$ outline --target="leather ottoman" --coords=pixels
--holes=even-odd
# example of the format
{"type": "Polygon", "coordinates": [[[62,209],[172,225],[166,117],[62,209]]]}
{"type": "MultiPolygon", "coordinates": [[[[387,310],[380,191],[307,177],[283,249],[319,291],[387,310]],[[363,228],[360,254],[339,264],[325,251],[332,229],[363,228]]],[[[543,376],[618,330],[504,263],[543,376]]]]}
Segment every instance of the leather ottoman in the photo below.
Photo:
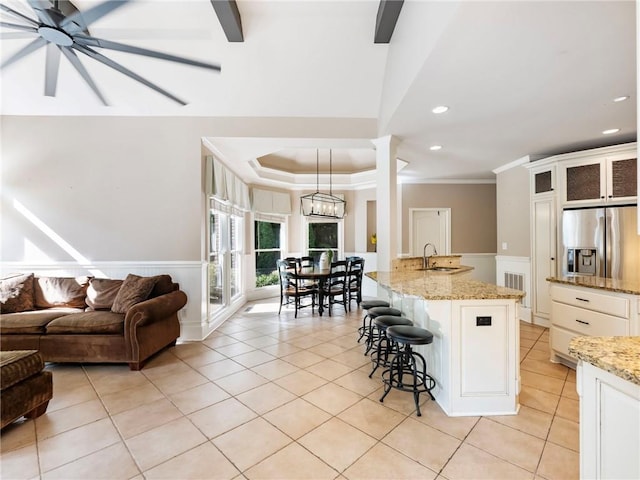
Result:
{"type": "Polygon", "coordinates": [[[44,365],[43,358],[37,350],[17,350],[13,351],[0,351],[0,410],[1,422],[0,429],[4,427],[23,416],[30,418],[35,418],[43,414],[46,410],[53,393],[52,378],[51,372],[43,371],[44,365]]]}

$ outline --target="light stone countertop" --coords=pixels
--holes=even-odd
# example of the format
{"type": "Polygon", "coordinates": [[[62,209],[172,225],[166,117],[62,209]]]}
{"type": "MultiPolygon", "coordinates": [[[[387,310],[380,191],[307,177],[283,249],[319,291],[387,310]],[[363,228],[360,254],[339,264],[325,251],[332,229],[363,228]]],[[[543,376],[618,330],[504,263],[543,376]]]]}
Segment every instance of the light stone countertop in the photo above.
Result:
{"type": "Polygon", "coordinates": [[[382,286],[390,289],[398,294],[419,297],[429,300],[462,300],[485,299],[521,299],[525,294],[524,292],[471,279],[468,275],[445,275],[441,272],[413,270],[397,270],[392,272],[370,272],[365,275],[376,281],[382,286]]]}
{"type": "Polygon", "coordinates": [[[552,277],[546,278],[546,280],[553,283],[566,284],[621,293],[640,295],[640,281],[636,281],[620,280],[608,278],[592,276],[563,276],[561,277],[552,277]]]}
{"type": "Polygon", "coordinates": [[[630,382],[640,385],[640,336],[597,337],[585,336],[572,338],[568,351],[580,359],[630,382]]]}

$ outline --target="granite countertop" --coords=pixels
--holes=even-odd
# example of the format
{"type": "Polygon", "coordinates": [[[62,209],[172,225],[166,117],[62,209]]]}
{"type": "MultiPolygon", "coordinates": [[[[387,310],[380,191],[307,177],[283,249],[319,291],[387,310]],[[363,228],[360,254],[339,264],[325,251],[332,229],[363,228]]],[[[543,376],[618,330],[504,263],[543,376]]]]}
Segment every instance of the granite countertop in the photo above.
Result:
{"type": "Polygon", "coordinates": [[[569,352],[582,360],[640,386],[640,336],[597,337],[581,336],[571,340],[569,347],[569,352]]]}
{"type": "Polygon", "coordinates": [[[616,292],[636,295],[640,295],[640,281],[621,280],[592,276],[564,276],[560,277],[550,277],[545,279],[548,281],[554,283],[566,284],[616,292]]]}
{"type": "Polygon", "coordinates": [[[441,271],[399,270],[391,272],[370,272],[365,275],[376,281],[382,286],[390,289],[399,294],[419,297],[429,300],[460,300],[483,299],[521,299],[525,294],[521,291],[482,282],[470,279],[468,275],[443,275],[441,271]]]}

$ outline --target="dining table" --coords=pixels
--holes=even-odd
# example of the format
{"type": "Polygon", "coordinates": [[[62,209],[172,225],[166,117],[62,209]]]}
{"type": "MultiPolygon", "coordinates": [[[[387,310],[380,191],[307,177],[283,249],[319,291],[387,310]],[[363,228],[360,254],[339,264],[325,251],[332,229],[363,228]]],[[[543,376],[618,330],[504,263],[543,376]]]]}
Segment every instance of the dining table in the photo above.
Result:
{"type": "Polygon", "coordinates": [[[317,266],[310,266],[308,267],[302,267],[297,270],[296,277],[305,280],[312,280],[318,282],[318,303],[319,301],[318,312],[321,317],[324,310],[324,286],[331,273],[331,269],[329,268],[324,269],[317,266]]]}

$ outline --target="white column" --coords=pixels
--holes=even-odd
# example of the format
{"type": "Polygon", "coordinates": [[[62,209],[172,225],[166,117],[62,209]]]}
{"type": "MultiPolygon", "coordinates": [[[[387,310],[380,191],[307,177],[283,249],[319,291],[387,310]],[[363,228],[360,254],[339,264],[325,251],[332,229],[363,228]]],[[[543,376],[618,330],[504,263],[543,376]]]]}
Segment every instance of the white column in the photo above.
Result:
{"type": "Polygon", "coordinates": [[[396,153],[397,139],[392,136],[386,136],[372,140],[376,148],[376,186],[377,260],[377,270],[382,271],[391,271],[391,261],[397,257],[398,229],[399,222],[397,208],[397,170],[396,153]]]}

